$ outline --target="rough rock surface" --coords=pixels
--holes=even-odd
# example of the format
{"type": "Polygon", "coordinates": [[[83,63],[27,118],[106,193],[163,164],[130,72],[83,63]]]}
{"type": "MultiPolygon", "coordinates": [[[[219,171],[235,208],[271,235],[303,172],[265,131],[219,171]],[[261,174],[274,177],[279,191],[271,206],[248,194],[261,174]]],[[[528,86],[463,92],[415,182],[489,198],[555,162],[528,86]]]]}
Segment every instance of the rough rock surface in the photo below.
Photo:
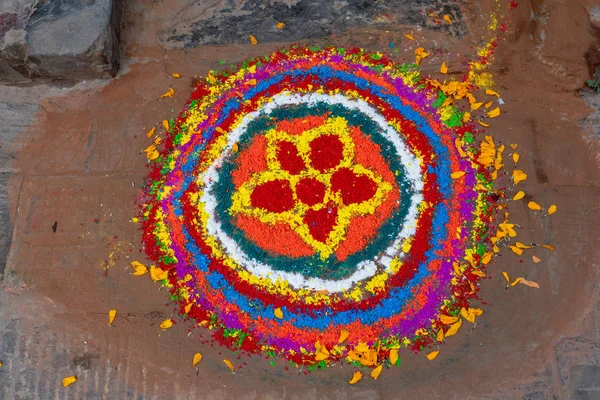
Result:
{"type": "Polygon", "coordinates": [[[114,76],[118,68],[119,56],[119,12],[117,0],[10,0],[0,5],[0,82],[25,83],[35,80],[76,80],[114,76]]]}
{"type": "Polygon", "coordinates": [[[160,36],[160,43],[167,48],[194,47],[205,45],[249,44],[249,35],[255,36],[259,42],[292,42],[307,39],[323,38],[335,33],[342,33],[355,26],[384,28],[390,24],[429,28],[436,30],[444,29],[458,35],[466,33],[461,22],[461,12],[456,0],[358,0],[336,1],[292,0],[277,0],[269,2],[258,0],[237,1],[233,0],[196,0],[176,15],[176,19],[171,28],[160,36]],[[438,15],[448,14],[455,22],[451,26],[438,20],[426,17],[433,14],[438,15]],[[278,22],[284,22],[284,27],[277,28],[278,22]]]}

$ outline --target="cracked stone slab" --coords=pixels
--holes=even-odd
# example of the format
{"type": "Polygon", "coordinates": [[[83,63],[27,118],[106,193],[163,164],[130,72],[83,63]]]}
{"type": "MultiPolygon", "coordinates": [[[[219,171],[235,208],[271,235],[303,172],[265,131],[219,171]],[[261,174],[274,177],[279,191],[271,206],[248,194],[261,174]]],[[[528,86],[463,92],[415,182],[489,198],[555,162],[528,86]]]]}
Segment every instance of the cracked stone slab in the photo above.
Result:
{"type": "Polygon", "coordinates": [[[36,80],[76,80],[111,77],[115,75],[118,68],[119,54],[119,17],[118,0],[11,0],[6,4],[0,5],[0,82],[17,83],[24,83],[36,80]]]}
{"type": "Polygon", "coordinates": [[[260,0],[195,0],[175,17],[171,28],[158,37],[160,42],[166,48],[191,48],[203,45],[248,44],[250,35],[255,36],[260,43],[273,42],[292,42],[307,39],[323,38],[336,33],[342,33],[353,27],[383,27],[393,25],[406,25],[426,27],[439,30],[443,29],[455,35],[461,35],[465,33],[460,9],[457,1],[449,0],[351,0],[344,1],[278,0],[267,2],[260,0]],[[441,18],[447,14],[454,21],[452,25],[445,23],[441,18]],[[284,22],[283,28],[276,28],[279,22],[284,22]]]}

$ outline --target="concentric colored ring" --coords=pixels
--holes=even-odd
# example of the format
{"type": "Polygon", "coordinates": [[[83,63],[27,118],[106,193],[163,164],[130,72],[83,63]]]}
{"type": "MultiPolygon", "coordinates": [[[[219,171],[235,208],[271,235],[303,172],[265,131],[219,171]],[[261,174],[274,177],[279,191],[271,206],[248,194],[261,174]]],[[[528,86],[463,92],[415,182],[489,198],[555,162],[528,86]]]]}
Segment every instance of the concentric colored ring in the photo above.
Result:
{"type": "Polygon", "coordinates": [[[489,177],[476,159],[472,128],[462,123],[462,112],[443,102],[446,97],[420,78],[415,66],[397,66],[379,54],[337,48],[315,49],[297,47],[244,63],[234,71],[208,77],[207,82],[198,84],[187,107],[171,127],[162,156],[157,160],[146,191],[147,201],[143,207],[143,235],[147,253],[170,276],[166,281],[184,314],[211,330],[218,341],[233,348],[283,357],[295,362],[324,367],[329,361],[344,358],[367,366],[370,361],[356,359],[353,349],[366,344],[382,357],[398,347],[423,348],[445,324],[438,315],[455,316],[476,297],[476,282],[484,275],[482,257],[490,247],[487,233],[494,205],[483,188],[489,177]]]}

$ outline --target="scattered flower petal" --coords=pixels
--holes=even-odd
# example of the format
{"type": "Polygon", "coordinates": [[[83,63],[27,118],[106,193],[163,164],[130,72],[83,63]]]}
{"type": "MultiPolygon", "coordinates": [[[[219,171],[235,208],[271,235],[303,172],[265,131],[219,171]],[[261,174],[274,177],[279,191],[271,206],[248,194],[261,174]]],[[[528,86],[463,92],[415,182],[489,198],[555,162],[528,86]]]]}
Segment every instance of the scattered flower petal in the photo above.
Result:
{"type": "Polygon", "coordinates": [[[527,174],[522,171],[523,170],[516,169],[514,171],[513,169],[512,178],[514,183],[517,184],[527,179],[527,174]]]}
{"type": "Polygon", "coordinates": [[[508,246],[515,254],[519,255],[519,256],[523,254],[523,250],[520,248],[516,246],[508,246]]]}
{"type": "Polygon", "coordinates": [[[349,384],[355,384],[362,379],[362,373],[359,371],[355,371],[353,374],[352,378],[350,379],[349,384]]]}
{"type": "Polygon", "coordinates": [[[409,34],[404,34],[405,37],[410,40],[415,40],[413,36],[409,34]]]}
{"type": "Polygon", "coordinates": [[[283,319],[283,312],[281,308],[276,308],[274,311],[274,316],[279,319],[283,319]]]}
{"type": "Polygon", "coordinates": [[[551,251],[554,251],[555,249],[556,248],[552,245],[545,244],[541,246],[551,251]]]}
{"type": "Polygon", "coordinates": [[[512,154],[512,157],[513,161],[515,164],[518,163],[519,159],[520,159],[520,155],[516,152],[512,154]]]}
{"type": "Polygon", "coordinates": [[[398,356],[398,349],[394,349],[396,348],[390,350],[389,358],[391,365],[396,365],[397,362],[399,357],[398,356]]]}
{"type": "Polygon", "coordinates": [[[172,73],[171,76],[176,79],[182,78],[180,77],[182,76],[178,73],[172,73]]]}
{"type": "Polygon", "coordinates": [[[525,192],[523,191],[518,191],[512,199],[513,200],[519,200],[525,197],[525,192]]]}
{"type": "Polygon", "coordinates": [[[488,89],[486,89],[485,93],[488,95],[497,96],[495,97],[500,97],[500,94],[492,90],[488,89]]]}
{"type": "Polygon", "coordinates": [[[449,73],[448,72],[448,68],[445,62],[443,61],[441,66],[440,69],[440,73],[445,74],[449,73]]]}
{"type": "Polygon", "coordinates": [[[344,342],[348,337],[349,335],[349,331],[344,329],[342,329],[340,333],[339,339],[338,340],[338,344],[340,344],[344,342]]]}
{"type": "Polygon", "coordinates": [[[112,325],[115,319],[117,314],[117,310],[115,309],[111,309],[109,312],[109,321],[108,325],[112,325]]]}
{"type": "Polygon", "coordinates": [[[382,371],[383,367],[383,365],[380,365],[378,366],[372,370],[371,375],[371,377],[375,380],[377,380],[379,377],[382,371]]]}
{"type": "Polygon", "coordinates": [[[170,98],[174,96],[175,92],[173,88],[170,88],[167,92],[163,93],[160,97],[161,99],[164,98],[168,97],[170,98]]]}
{"type": "Polygon", "coordinates": [[[504,271],[505,272],[502,272],[503,275],[507,282],[507,284],[510,284],[510,279],[508,273],[504,271]]]}
{"type": "Polygon", "coordinates": [[[150,274],[151,278],[155,281],[161,281],[168,278],[168,272],[164,271],[160,268],[155,266],[151,266],[150,269],[150,274]]]}
{"type": "Polygon", "coordinates": [[[451,25],[452,25],[453,21],[452,23],[451,17],[447,14],[446,13],[443,17],[444,20],[451,25]]]}
{"type": "Polygon", "coordinates": [[[449,337],[455,335],[458,331],[462,324],[462,319],[458,319],[458,321],[450,326],[450,327],[445,333],[445,337],[449,337]]]}
{"type": "Polygon", "coordinates": [[[258,44],[258,40],[254,37],[255,36],[249,35],[249,38],[252,45],[254,45],[258,44]]]}
{"type": "Polygon", "coordinates": [[[153,136],[155,132],[156,128],[154,126],[152,129],[147,132],[149,133],[146,133],[146,136],[149,138],[153,136]]]}
{"type": "Polygon", "coordinates": [[[519,283],[523,284],[530,287],[536,288],[540,288],[539,284],[535,282],[527,280],[523,278],[519,278],[519,283]]]}
{"type": "Polygon", "coordinates": [[[440,351],[438,350],[434,350],[436,351],[433,351],[428,354],[427,355],[427,359],[430,360],[430,361],[435,359],[438,355],[440,351]]]}
{"type": "Polygon", "coordinates": [[[139,276],[144,275],[148,272],[148,268],[143,264],[137,261],[133,261],[129,264],[134,270],[133,275],[135,276],[139,276]]]}
{"type": "Polygon", "coordinates": [[[540,263],[541,261],[541,259],[534,255],[533,257],[532,255],[532,259],[534,263],[540,263]]]}
{"type": "Polygon", "coordinates": [[[276,29],[280,29],[284,28],[285,24],[286,23],[280,22],[278,22],[276,26],[278,28],[276,29]]]}
{"type": "Polygon", "coordinates": [[[450,316],[443,314],[442,313],[439,317],[440,321],[444,324],[449,325],[455,323],[458,319],[458,317],[454,316],[450,316]]]}
{"type": "Polygon", "coordinates": [[[166,330],[172,327],[173,326],[173,322],[172,319],[167,319],[163,321],[162,321],[160,325],[160,328],[164,330],[166,330]]]}
{"type": "Polygon", "coordinates": [[[72,375],[73,376],[69,376],[62,379],[62,385],[65,387],[67,387],[71,385],[77,381],[77,380],[76,376],[72,375]]]}
{"type": "Polygon", "coordinates": [[[551,215],[555,213],[557,210],[557,206],[555,205],[550,205],[547,212],[547,215],[551,215]]]}
{"type": "Polygon", "coordinates": [[[542,207],[537,203],[533,201],[529,201],[527,205],[531,210],[539,211],[542,210],[542,207]]]}
{"type": "Polygon", "coordinates": [[[223,359],[223,361],[227,366],[230,370],[232,372],[234,372],[234,367],[231,361],[227,359],[223,359]]]}
{"type": "Polygon", "coordinates": [[[195,353],[193,357],[193,359],[192,366],[195,367],[201,361],[203,357],[201,353],[195,353]]]}

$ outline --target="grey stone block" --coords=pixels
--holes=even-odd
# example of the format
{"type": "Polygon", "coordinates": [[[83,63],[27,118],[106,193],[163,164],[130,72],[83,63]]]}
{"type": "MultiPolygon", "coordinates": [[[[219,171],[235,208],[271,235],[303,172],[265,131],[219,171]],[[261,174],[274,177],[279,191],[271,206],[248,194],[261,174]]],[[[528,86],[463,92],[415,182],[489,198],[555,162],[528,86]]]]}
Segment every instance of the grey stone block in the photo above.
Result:
{"type": "Polygon", "coordinates": [[[75,80],[98,78],[107,78],[115,75],[118,68],[119,56],[119,17],[118,0],[34,0],[10,0],[11,7],[0,5],[0,82],[23,83],[35,80],[75,80]],[[12,3],[21,3],[21,11],[12,3]]]}

